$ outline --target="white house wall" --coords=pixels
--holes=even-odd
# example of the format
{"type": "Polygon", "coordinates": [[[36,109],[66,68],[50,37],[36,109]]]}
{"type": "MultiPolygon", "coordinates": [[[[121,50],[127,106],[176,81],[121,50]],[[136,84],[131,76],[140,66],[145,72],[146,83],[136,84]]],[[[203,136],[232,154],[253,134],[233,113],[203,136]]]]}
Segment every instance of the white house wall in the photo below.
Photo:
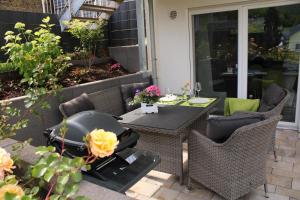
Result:
{"type": "MultiPolygon", "coordinates": [[[[175,92],[180,92],[180,88],[188,81],[190,81],[191,77],[190,68],[191,70],[190,56],[189,27],[188,19],[189,13],[189,9],[214,6],[227,4],[249,2],[249,1],[243,0],[154,0],[155,35],[156,41],[157,66],[158,74],[158,83],[163,92],[168,88],[175,92]],[[169,17],[171,11],[177,11],[177,18],[173,20],[169,17]]],[[[254,0],[250,2],[255,2],[254,0]]],[[[260,2],[263,0],[257,1],[260,2]]]]}

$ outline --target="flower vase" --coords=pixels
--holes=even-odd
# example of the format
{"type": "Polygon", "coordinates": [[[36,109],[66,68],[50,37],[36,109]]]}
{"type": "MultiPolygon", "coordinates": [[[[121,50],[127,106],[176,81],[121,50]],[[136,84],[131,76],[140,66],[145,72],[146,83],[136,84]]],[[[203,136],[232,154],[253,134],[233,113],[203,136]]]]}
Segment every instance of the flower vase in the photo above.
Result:
{"type": "Polygon", "coordinates": [[[158,113],[158,106],[157,104],[153,104],[141,103],[141,109],[142,113],[150,114],[151,113],[158,113]]]}

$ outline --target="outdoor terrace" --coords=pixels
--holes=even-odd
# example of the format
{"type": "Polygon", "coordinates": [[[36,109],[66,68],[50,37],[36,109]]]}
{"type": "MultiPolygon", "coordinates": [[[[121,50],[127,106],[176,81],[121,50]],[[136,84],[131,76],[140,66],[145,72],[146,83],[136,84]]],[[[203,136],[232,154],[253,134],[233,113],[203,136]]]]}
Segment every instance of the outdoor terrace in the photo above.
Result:
{"type": "MultiPolygon", "coordinates": [[[[277,129],[276,144],[278,148],[278,162],[274,162],[273,154],[270,154],[267,163],[267,177],[269,188],[269,200],[300,200],[300,135],[295,131],[277,129]]],[[[192,191],[187,191],[184,185],[180,185],[173,175],[155,171],[151,171],[150,173],[128,191],[126,194],[134,199],[143,200],[221,200],[222,198],[213,192],[198,184],[194,183],[192,191]]],[[[265,200],[263,189],[263,187],[261,187],[240,199],[253,200],[265,200]]],[[[185,161],[187,158],[187,152],[185,147],[184,155],[185,161]]]]}

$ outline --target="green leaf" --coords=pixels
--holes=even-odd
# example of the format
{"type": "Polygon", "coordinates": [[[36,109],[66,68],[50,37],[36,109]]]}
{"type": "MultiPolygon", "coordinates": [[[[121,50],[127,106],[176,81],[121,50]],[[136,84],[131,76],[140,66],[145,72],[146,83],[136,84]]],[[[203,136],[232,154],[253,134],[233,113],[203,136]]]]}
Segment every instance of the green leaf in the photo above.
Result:
{"type": "Polygon", "coordinates": [[[14,28],[17,29],[24,29],[25,28],[25,24],[20,22],[18,22],[16,23],[14,28]]]}
{"type": "Polygon", "coordinates": [[[44,155],[44,154],[49,152],[48,147],[44,146],[40,146],[36,148],[36,154],[39,155],[44,155]]]}
{"type": "Polygon", "coordinates": [[[64,184],[64,185],[68,182],[69,178],[69,174],[65,174],[60,176],[59,176],[57,180],[57,183],[64,184]]]}
{"type": "Polygon", "coordinates": [[[26,29],[25,34],[31,34],[32,32],[32,30],[27,30],[26,29]]]}
{"type": "Polygon", "coordinates": [[[47,164],[46,159],[43,157],[41,157],[37,163],[34,165],[38,166],[37,165],[47,164]]]}
{"type": "Polygon", "coordinates": [[[4,196],[4,200],[19,200],[18,196],[15,194],[10,193],[6,192],[4,196]]]}
{"type": "Polygon", "coordinates": [[[79,185],[77,184],[69,184],[71,185],[67,185],[66,184],[65,189],[64,195],[68,198],[69,198],[74,195],[76,194],[79,189],[79,185]]]}
{"type": "Polygon", "coordinates": [[[76,198],[75,196],[75,200],[88,200],[90,199],[84,196],[77,196],[76,198]]]}
{"type": "Polygon", "coordinates": [[[73,167],[66,164],[62,164],[58,165],[58,167],[57,172],[61,172],[71,169],[69,168],[73,167]]]}
{"type": "Polygon", "coordinates": [[[43,165],[38,165],[33,168],[32,171],[32,177],[36,178],[40,178],[40,177],[44,176],[44,175],[46,172],[48,168],[47,165],[41,164],[43,165]]]}
{"type": "Polygon", "coordinates": [[[7,176],[5,179],[5,183],[8,184],[17,184],[18,182],[15,176],[13,175],[9,175],[11,176],[7,176]]]}
{"type": "Polygon", "coordinates": [[[54,175],[55,173],[55,169],[53,168],[48,168],[44,176],[44,180],[47,182],[51,182],[50,181],[54,175]]]}
{"type": "Polygon", "coordinates": [[[62,194],[64,190],[65,186],[65,185],[58,183],[55,188],[55,189],[58,194],[62,194]]]}
{"type": "Polygon", "coordinates": [[[44,186],[45,188],[46,182],[42,179],[40,179],[39,184],[38,182],[39,187],[43,188],[44,186]]]}
{"type": "Polygon", "coordinates": [[[78,183],[82,180],[82,176],[81,172],[74,172],[76,173],[72,173],[71,176],[71,180],[76,183],[78,183]]]}
{"type": "Polygon", "coordinates": [[[14,175],[10,175],[6,176],[4,180],[6,183],[12,179],[16,179],[16,176],[14,175]]]}
{"type": "Polygon", "coordinates": [[[55,194],[50,196],[50,200],[57,200],[62,196],[60,195],[55,194]]]}
{"type": "Polygon", "coordinates": [[[72,165],[73,167],[72,159],[71,159],[67,157],[63,157],[62,160],[62,164],[68,165],[72,165]]]}
{"type": "Polygon", "coordinates": [[[72,166],[79,167],[83,166],[85,162],[84,162],[83,158],[79,157],[77,157],[73,159],[72,162],[72,166]]]}
{"type": "Polygon", "coordinates": [[[52,146],[48,146],[47,148],[49,152],[55,152],[56,150],[56,148],[52,146]]]}
{"type": "Polygon", "coordinates": [[[23,200],[33,200],[35,199],[30,196],[25,195],[20,199],[23,200]]]}
{"type": "Polygon", "coordinates": [[[91,165],[85,165],[85,169],[88,171],[91,170],[91,165]]]}
{"type": "Polygon", "coordinates": [[[15,33],[12,31],[7,31],[5,34],[5,36],[9,35],[13,35],[15,33]]]}
{"type": "Polygon", "coordinates": [[[53,153],[49,155],[46,159],[47,165],[50,167],[54,166],[59,160],[59,156],[61,156],[57,153],[53,153]]]}
{"type": "Polygon", "coordinates": [[[39,187],[36,186],[32,188],[30,194],[33,196],[35,196],[39,191],[40,190],[39,187]]]}
{"type": "Polygon", "coordinates": [[[41,21],[44,23],[49,23],[50,21],[50,17],[48,16],[41,21]]]}

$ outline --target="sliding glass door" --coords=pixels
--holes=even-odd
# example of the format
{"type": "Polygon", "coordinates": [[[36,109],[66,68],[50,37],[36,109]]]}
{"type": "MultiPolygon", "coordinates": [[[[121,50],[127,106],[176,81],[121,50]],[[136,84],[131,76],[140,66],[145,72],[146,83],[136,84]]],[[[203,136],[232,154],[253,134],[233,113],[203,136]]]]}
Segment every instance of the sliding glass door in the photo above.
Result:
{"type": "Polygon", "coordinates": [[[300,32],[300,4],[290,5],[249,9],[248,20],[248,98],[261,98],[264,92],[265,88],[274,83],[289,90],[290,92],[290,98],[285,107],[283,113],[283,121],[295,123],[296,121],[298,81],[299,71],[300,32]]]}
{"type": "Polygon", "coordinates": [[[281,124],[290,128],[296,128],[299,124],[299,98],[298,89],[299,85],[300,35],[300,5],[299,1],[288,0],[269,3],[256,3],[216,8],[212,9],[194,10],[190,12],[191,42],[192,57],[191,57],[193,69],[191,78],[193,82],[200,82],[202,86],[202,95],[220,97],[222,100],[218,108],[217,114],[223,114],[223,100],[227,97],[252,98],[261,98],[265,90],[270,84],[275,83],[289,90],[290,94],[290,98],[283,111],[283,119],[281,124]]]}
{"type": "Polygon", "coordinates": [[[236,65],[237,67],[238,35],[238,10],[221,12],[195,15],[193,18],[194,35],[195,47],[195,81],[201,83],[202,87],[201,95],[206,96],[218,97],[222,98],[218,107],[217,114],[223,114],[223,102],[226,97],[237,97],[237,72],[236,65]]]}

